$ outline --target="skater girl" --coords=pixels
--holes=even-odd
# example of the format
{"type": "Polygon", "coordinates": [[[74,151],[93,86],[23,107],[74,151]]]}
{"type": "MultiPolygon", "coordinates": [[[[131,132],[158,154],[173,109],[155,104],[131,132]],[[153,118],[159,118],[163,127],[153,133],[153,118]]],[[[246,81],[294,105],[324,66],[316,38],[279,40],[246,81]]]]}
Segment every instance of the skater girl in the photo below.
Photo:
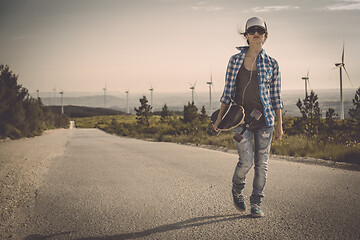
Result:
{"type": "MultiPolygon", "coordinates": [[[[232,56],[229,61],[226,73],[224,90],[220,102],[221,102],[220,111],[217,120],[214,124],[214,130],[218,130],[218,126],[229,104],[237,104],[243,106],[245,113],[245,123],[249,123],[251,119],[250,114],[255,109],[262,113],[261,118],[256,121],[252,121],[250,125],[242,135],[243,139],[239,142],[235,141],[238,149],[239,160],[236,166],[232,181],[232,192],[235,208],[241,211],[246,211],[246,206],[243,191],[245,184],[246,175],[254,165],[254,170],[253,189],[250,197],[251,213],[252,217],[260,217],[264,216],[261,206],[267,175],[267,169],[270,149],[273,133],[275,134],[275,140],[281,140],[283,134],[281,109],[284,107],[280,97],[281,87],[281,78],[277,61],[265,53],[263,46],[268,36],[268,30],[265,22],[262,18],[254,17],[247,20],[244,33],[242,33],[247,40],[248,46],[238,47],[239,53],[232,56]]],[[[244,126],[241,125],[233,129],[234,136],[242,131],[244,126]]]]}

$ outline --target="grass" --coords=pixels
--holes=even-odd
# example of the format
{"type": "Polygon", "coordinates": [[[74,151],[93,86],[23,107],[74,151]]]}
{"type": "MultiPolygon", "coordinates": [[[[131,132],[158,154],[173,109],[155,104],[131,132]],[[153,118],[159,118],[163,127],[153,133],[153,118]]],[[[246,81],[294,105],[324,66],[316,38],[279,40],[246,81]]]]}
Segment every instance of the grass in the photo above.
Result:
{"type": "MultiPolygon", "coordinates": [[[[79,118],[75,118],[77,127],[84,128],[98,128],[110,133],[114,133],[121,136],[125,136],[142,139],[151,139],[155,141],[172,142],[184,144],[187,143],[216,146],[231,149],[237,149],[231,132],[224,132],[217,136],[210,135],[211,126],[209,122],[201,124],[200,122],[193,124],[184,124],[178,116],[161,123],[159,115],[150,117],[150,126],[138,126],[135,115],[118,115],[116,116],[102,116],[79,118]]],[[[334,142],[334,134],[328,134],[331,135],[327,139],[321,138],[317,135],[311,136],[303,134],[299,134],[287,135],[285,134],[282,141],[272,141],[271,154],[298,157],[309,157],[327,160],[360,164],[360,141],[348,141],[345,143],[334,142]]],[[[284,132],[295,132],[294,129],[288,128],[284,132]]],[[[285,121],[284,126],[285,129],[287,124],[285,121]]],[[[288,119],[288,121],[293,121],[293,119],[288,119]]]]}
{"type": "Polygon", "coordinates": [[[282,141],[274,142],[272,144],[271,153],[278,155],[300,157],[307,157],[320,158],[326,160],[331,160],[335,161],[352,163],[356,163],[360,164],[360,143],[354,143],[345,145],[336,143],[322,141],[318,139],[314,138],[310,138],[306,136],[302,135],[289,136],[285,135],[282,141]]]}

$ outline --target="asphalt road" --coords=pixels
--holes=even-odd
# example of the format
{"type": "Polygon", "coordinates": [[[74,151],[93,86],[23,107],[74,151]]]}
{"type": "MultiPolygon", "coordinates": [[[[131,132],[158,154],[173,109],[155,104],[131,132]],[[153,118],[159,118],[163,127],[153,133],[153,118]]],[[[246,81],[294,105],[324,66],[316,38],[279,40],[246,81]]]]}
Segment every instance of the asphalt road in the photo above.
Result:
{"type": "MultiPolygon", "coordinates": [[[[238,157],[234,154],[175,144],[143,141],[113,136],[96,129],[75,129],[69,137],[64,154],[53,159],[51,166],[41,186],[37,189],[35,199],[22,210],[24,218],[14,238],[30,240],[40,239],[102,240],[133,239],[360,239],[360,172],[335,169],[324,166],[290,162],[271,157],[263,207],[266,217],[258,219],[251,218],[248,211],[244,213],[238,212],[233,206],[231,194],[231,179],[238,157]]],[[[245,194],[250,197],[253,172],[249,173],[245,194]]]]}

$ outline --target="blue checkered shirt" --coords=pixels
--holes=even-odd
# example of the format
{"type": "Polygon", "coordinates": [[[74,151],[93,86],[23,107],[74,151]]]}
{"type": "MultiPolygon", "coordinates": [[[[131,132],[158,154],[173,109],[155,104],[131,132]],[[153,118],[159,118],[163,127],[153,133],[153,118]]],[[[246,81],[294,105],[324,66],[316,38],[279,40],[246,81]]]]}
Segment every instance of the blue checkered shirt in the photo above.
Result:
{"type": "MultiPolygon", "coordinates": [[[[262,104],[264,108],[264,116],[267,127],[273,127],[275,123],[275,112],[274,110],[283,108],[283,103],[280,96],[281,90],[281,75],[279,70],[279,66],[276,60],[267,55],[263,49],[257,58],[257,68],[259,87],[260,97],[262,104]]],[[[245,57],[248,47],[238,47],[239,53],[232,56],[229,61],[226,73],[224,90],[221,99],[220,97],[220,102],[226,104],[230,103],[235,104],[235,94],[236,78],[240,68],[244,61],[245,57]]]]}

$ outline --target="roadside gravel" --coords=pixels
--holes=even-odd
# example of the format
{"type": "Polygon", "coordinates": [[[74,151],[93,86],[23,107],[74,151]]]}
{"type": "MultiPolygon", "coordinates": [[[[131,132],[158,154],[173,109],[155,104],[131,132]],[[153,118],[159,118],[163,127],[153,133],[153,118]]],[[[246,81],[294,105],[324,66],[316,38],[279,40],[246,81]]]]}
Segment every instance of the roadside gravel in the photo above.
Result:
{"type": "Polygon", "coordinates": [[[64,153],[67,141],[73,131],[64,129],[46,131],[42,136],[31,138],[26,138],[14,141],[10,140],[2,140],[0,143],[0,239],[8,239],[12,238],[12,230],[16,228],[17,220],[22,218],[20,209],[31,206],[33,199],[35,199],[36,189],[41,185],[43,178],[46,174],[52,162],[53,158],[60,156],[64,153]]]}

